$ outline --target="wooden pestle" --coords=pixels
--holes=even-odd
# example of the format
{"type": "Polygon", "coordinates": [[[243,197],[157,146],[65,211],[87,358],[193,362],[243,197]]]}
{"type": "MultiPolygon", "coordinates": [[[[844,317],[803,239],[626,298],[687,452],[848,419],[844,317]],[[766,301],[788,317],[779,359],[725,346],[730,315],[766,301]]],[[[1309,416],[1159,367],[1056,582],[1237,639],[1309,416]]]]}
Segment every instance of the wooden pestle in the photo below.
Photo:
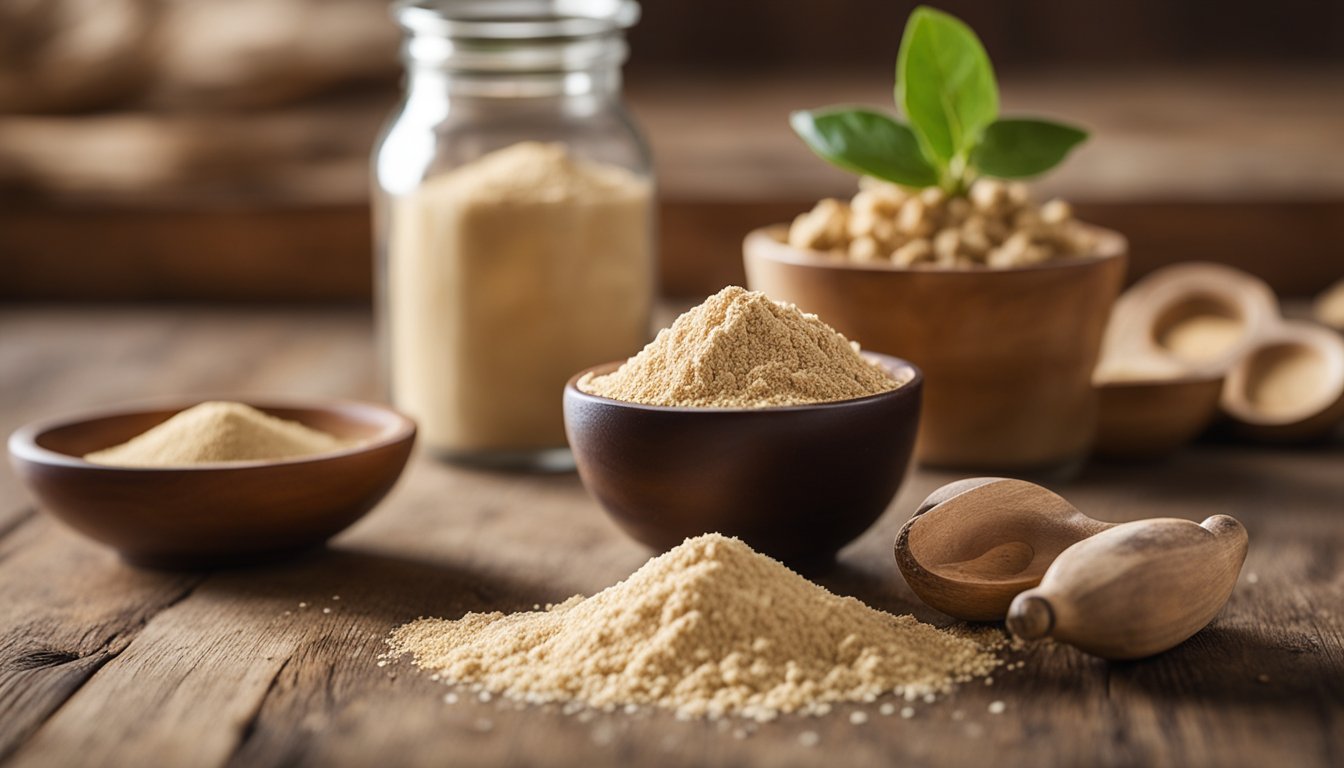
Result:
{"type": "Polygon", "coordinates": [[[1136,659],[1159,653],[1180,644],[1211,622],[1231,595],[1248,550],[1247,530],[1231,516],[1215,515],[1198,524],[1188,520],[1160,518],[1117,525],[1079,542],[1062,552],[1047,569],[1039,585],[1016,596],[1009,609],[1006,625],[1015,636],[1025,639],[1050,637],[1107,659],[1136,659]]]}

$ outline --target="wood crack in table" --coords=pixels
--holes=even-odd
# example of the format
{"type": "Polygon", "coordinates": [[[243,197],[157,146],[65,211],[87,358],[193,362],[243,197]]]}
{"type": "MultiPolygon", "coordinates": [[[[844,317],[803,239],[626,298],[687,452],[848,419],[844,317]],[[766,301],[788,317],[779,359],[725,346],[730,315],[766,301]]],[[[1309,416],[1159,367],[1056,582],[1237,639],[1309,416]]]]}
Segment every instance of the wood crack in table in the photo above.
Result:
{"type": "MultiPolygon", "coordinates": [[[[1344,441],[1291,450],[1206,442],[1160,465],[1093,465],[1056,488],[1090,514],[1112,522],[1164,514],[1196,520],[1221,511],[1242,519],[1252,535],[1249,557],[1232,600],[1213,625],[1167,655],[1139,662],[1109,664],[1060,645],[1042,644],[1006,656],[1021,669],[1003,669],[934,703],[915,702],[913,718],[881,715],[873,703],[866,724],[851,724],[848,706],[819,719],[786,718],[748,731],[739,723],[681,722],[663,713],[601,714],[590,718],[457,694],[396,660],[378,666],[388,629],[417,616],[518,609],[602,589],[629,574],[649,556],[610,525],[575,477],[470,472],[417,458],[386,503],[324,550],[293,562],[263,568],[170,574],[134,570],[33,509],[12,476],[0,473],[0,762],[13,766],[92,765],[750,765],[984,764],[988,756],[1005,765],[1340,765],[1344,753],[1344,441]],[[799,736],[815,732],[818,745],[805,747],[799,736]]],[[[0,309],[0,426],[7,431],[30,419],[156,395],[213,393],[372,396],[375,388],[370,327],[362,312],[13,308],[0,309]]],[[[944,624],[949,620],[918,603],[899,576],[889,550],[893,535],[925,494],[958,475],[917,470],[883,519],[850,549],[822,583],[881,608],[944,624]]]]}

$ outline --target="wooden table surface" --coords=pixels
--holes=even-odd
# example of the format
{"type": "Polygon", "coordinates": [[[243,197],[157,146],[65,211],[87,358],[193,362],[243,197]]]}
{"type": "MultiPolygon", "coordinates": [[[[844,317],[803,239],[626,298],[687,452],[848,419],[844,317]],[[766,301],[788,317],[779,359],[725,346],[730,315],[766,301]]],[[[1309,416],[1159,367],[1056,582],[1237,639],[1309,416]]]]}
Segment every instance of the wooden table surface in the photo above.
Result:
{"type": "MultiPolygon", "coordinates": [[[[36,511],[11,474],[0,472],[0,762],[11,766],[148,765],[815,765],[1344,765],[1344,441],[1310,449],[1274,449],[1209,443],[1152,466],[1093,465],[1057,488],[1093,516],[1114,522],[1162,514],[1194,519],[1230,512],[1250,530],[1250,554],[1230,603],[1213,625],[1179,648],[1152,660],[1110,664],[1061,646],[1039,645],[1007,656],[1026,665],[928,704],[920,703],[912,720],[872,714],[867,724],[851,725],[848,706],[820,719],[789,718],[748,731],[658,714],[577,716],[494,701],[444,702],[446,689],[404,664],[377,666],[389,629],[420,615],[455,617],[469,610],[514,610],[604,588],[632,572],[650,553],[620,535],[574,477],[467,472],[417,457],[387,502],[319,553],[286,565],[249,570],[168,574],[135,570],[36,511]],[[819,737],[814,747],[799,740],[809,730],[819,737]]],[[[143,397],[185,393],[373,396],[375,380],[368,319],[359,312],[0,308],[0,428],[8,431],[26,420],[143,397]]],[[[947,624],[946,618],[918,604],[895,568],[889,548],[896,531],[924,495],[958,475],[916,470],[882,521],[845,552],[825,585],[885,609],[947,624]]]]}

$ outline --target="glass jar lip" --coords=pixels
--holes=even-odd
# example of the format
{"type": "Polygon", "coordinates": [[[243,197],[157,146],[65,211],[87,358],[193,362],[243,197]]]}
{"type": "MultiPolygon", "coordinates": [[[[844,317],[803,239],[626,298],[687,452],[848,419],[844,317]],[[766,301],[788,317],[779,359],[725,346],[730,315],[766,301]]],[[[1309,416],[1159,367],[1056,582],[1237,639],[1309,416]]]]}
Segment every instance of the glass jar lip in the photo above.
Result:
{"type": "Polygon", "coordinates": [[[600,35],[631,27],[639,20],[641,9],[637,0],[395,0],[391,12],[402,27],[414,34],[429,34],[454,39],[511,40],[568,38],[600,35]]]}

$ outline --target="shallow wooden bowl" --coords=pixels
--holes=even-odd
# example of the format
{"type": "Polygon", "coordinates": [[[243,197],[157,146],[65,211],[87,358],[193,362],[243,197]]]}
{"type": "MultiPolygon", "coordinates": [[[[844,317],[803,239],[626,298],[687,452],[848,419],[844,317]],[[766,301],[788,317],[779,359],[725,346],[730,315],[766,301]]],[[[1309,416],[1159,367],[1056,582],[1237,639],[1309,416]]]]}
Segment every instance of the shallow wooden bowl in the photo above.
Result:
{"type": "Polygon", "coordinates": [[[167,568],[202,568],[267,559],[319,545],[363,516],[385,496],[402,472],[414,442],[415,424],[384,405],[345,401],[306,403],[248,402],[261,411],[362,443],[339,451],[286,460],[203,464],[178,468],[122,468],[91,463],[80,458],[83,454],[124,442],[198,402],[183,402],[50,420],[25,426],[12,434],[8,442],[12,466],[46,510],[76,530],[117,550],[125,560],[137,565],[167,568]]]}
{"type": "Polygon", "coordinates": [[[1267,284],[1252,275],[1218,263],[1191,262],[1164,267],[1142,278],[1117,300],[1104,344],[1104,358],[1167,360],[1193,369],[1227,371],[1245,352],[1253,342],[1281,321],[1278,300],[1267,284]]]}
{"type": "Polygon", "coordinates": [[[1327,434],[1344,419],[1344,338],[1325,327],[1302,321],[1285,321],[1257,340],[1231,369],[1221,394],[1220,406],[1239,432],[1253,438],[1270,441],[1294,441],[1315,439],[1327,434]]]}
{"type": "Polygon", "coordinates": [[[825,567],[843,546],[860,535],[880,516],[897,493],[909,464],[919,420],[922,380],[919,370],[905,361],[883,355],[868,354],[904,383],[898,389],[863,398],[804,406],[752,409],[719,409],[648,406],[592,395],[577,388],[577,381],[588,372],[600,374],[619,368],[620,362],[595,367],[572,378],[563,392],[566,430],[583,483],[627,534],[658,551],[672,548],[690,537],[713,531],[740,537],[754,548],[801,569],[825,567]]]}
{"type": "Polygon", "coordinates": [[[1154,458],[1171,453],[1194,439],[1208,428],[1217,417],[1224,377],[1220,372],[1207,371],[1191,371],[1168,376],[1100,378],[1096,382],[1100,400],[1098,428],[1095,452],[1101,456],[1124,459],[1154,458]]]}
{"type": "Polygon", "coordinates": [[[867,349],[900,356],[919,366],[927,380],[924,413],[916,454],[923,464],[948,467],[1035,470],[1070,464],[1088,454],[1094,437],[1097,401],[1091,380],[1111,306],[1120,289],[1125,269],[1126,240],[1118,233],[1097,229],[1098,255],[1021,268],[964,270],[905,268],[889,264],[861,264],[791,247],[784,240],[788,228],[778,225],[750,233],[743,244],[748,286],[813,313],[867,349]]]}

